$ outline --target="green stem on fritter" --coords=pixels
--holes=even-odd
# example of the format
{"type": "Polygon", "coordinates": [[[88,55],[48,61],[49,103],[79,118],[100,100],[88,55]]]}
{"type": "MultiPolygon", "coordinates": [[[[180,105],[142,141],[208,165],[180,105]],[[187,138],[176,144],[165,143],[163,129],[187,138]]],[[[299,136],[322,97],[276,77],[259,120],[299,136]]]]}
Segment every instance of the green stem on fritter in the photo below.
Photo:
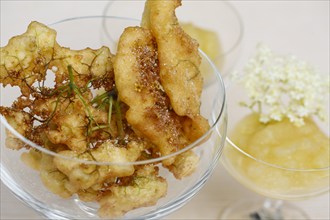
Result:
{"type": "Polygon", "coordinates": [[[114,103],[114,105],[116,113],[116,121],[118,132],[119,141],[122,142],[124,139],[124,130],[123,128],[122,117],[120,103],[119,97],[117,97],[117,99],[114,103]]]}
{"type": "Polygon", "coordinates": [[[80,91],[74,82],[73,72],[72,70],[72,66],[70,65],[68,65],[69,80],[69,86],[71,90],[72,91],[76,94],[81,102],[84,106],[88,114],[88,117],[93,121],[96,123],[90,110],[90,109],[82,95],[80,91]]]}
{"type": "Polygon", "coordinates": [[[113,98],[114,97],[110,96],[109,101],[108,117],[108,123],[109,129],[111,126],[111,122],[112,112],[113,98]]]}
{"type": "Polygon", "coordinates": [[[93,99],[91,102],[91,104],[97,104],[101,102],[103,101],[101,100],[103,100],[109,96],[109,92],[106,92],[102,93],[103,94],[97,96],[94,98],[93,99]]]}

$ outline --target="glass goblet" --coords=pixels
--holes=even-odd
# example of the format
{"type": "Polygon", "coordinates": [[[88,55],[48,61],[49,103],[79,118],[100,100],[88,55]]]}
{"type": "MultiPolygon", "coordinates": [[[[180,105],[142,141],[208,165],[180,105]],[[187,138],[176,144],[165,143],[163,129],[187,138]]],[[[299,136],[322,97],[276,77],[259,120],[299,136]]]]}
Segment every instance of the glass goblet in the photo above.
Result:
{"type": "MultiPolygon", "coordinates": [[[[251,114],[251,110],[245,107],[239,105],[240,102],[248,100],[243,88],[238,84],[227,81],[228,119],[229,117],[227,142],[222,157],[222,163],[233,177],[243,185],[252,190],[268,198],[263,204],[258,201],[239,201],[231,205],[221,213],[221,219],[274,219],[278,220],[285,219],[308,219],[308,216],[303,211],[288,203],[282,203],[286,200],[301,200],[316,196],[325,193],[329,192],[329,125],[328,121],[317,121],[317,126],[306,127],[302,126],[299,131],[300,140],[290,140],[294,135],[295,129],[291,123],[287,122],[284,127],[278,126],[279,123],[274,122],[267,129],[259,122],[257,114],[251,114]],[[311,130],[317,130],[319,127],[324,134],[328,137],[321,137],[310,135],[311,130]],[[272,130],[268,129],[272,125],[272,130]],[[321,147],[317,144],[324,145],[321,147]]],[[[327,108],[327,115],[329,119],[329,103],[325,103],[327,108]]]]}
{"type": "MultiPolygon", "coordinates": [[[[166,195],[155,203],[144,204],[148,207],[142,207],[128,212],[120,218],[127,219],[149,219],[160,218],[175,211],[187,203],[204,185],[209,178],[219,160],[224,144],[226,135],[227,115],[225,101],[225,88],[221,77],[215,66],[204,53],[200,52],[202,59],[204,71],[208,70],[213,82],[203,89],[201,100],[201,114],[210,122],[210,129],[200,138],[190,145],[167,156],[151,158],[146,157],[150,152],[145,151],[146,155],[137,159],[133,159],[118,161],[108,161],[114,151],[109,151],[105,158],[98,159],[94,151],[76,155],[64,145],[54,145],[50,141],[37,143],[30,140],[19,132],[10,124],[14,119],[6,120],[4,116],[0,115],[1,129],[0,137],[1,149],[1,180],[18,199],[48,219],[100,219],[99,214],[105,215],[111,204],[121,210],[126,210],[128,203],[108,203],[110,200],[98,198],[112,196],[111,192],[129,194],[129,189],[135,195],[145,195],[151,187],[144,187],[147,179],[137,174],[133,188],[120,188],[125,185],[125,179],[119,181],[111,175],[112,170],[131,170],[152,167],[168,185],[166,195]],[[176,155],[180,155],[188,151],[193,151],[199,158],[198,166],[193,174],[181,180],[176,179],[170,171],[161,166],[162,161],[176,155]],[[28,147],[17,150],[9,149],[6,145],[11,141],[28,147]],[[97,184],[90,186],[95,176],[100,181],[101,185],[97,184]],[[84,190],[75,190],[78,185],[84,190]],[[64,150],[67,154],[62,153],[64,150]]],[[[57,33],[57,41],[61,46],[69,47],[73,50],[79,50],[88,47],[96,49],[107,45],[115,55],[116,45],[105,36],[102,22],[107,24],[113,35],[117,40],[127,26],[136,26],[140,23],[133,19],[110,16],[86,16],[84,17],[69,18],[50,25],[57,33]]],[[[19,87],[0,87],[0,106],[10,107],[21,94],[19,87]]],[[[50,88],[54,87],[54,73],[49,69],[46,82],[35,85],[40,87],[44,85],[50,88]]],[[[70,98],[69,94],[61,96],[58,100],[70,98]]],[[[42,131],[34,130],[35,135],[43,135],[42,131]]],[[[65,110],[69,111],[71,104],[71,99],[65,110]]],[[[30,111],[28,105],[23,111],[30,111]]],[[[75,129],[76,124],[68,129],[75,129]]],[[[117,217],[122,213],[114,213],[117,217]]],[[[129,196],[122,196],[123,200],[129,196]]],[[[144,196],[139,197],[144,201],[144,196]]],[[[28,135],[28,131],[23,133],[28,135]]],[[[129,177],[126,181],[130,182],[129,177]]]]}

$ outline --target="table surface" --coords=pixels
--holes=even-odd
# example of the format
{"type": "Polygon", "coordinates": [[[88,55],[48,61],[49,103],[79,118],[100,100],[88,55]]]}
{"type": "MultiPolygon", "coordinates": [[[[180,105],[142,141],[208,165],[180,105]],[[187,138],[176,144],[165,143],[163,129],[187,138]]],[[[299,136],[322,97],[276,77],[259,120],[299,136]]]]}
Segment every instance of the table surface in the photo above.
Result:
{"type": "MultiPolygon", "coordinates": [[[[316,66],[322,72],[329,75],[329,1],[231,1],[241,15],[245,29],[241,55],[236,64],[236,68],[240,69],[254,52],[256,44],[260,42],[266,43],[275,50],[284,53],[292,53],[316,66]]],[[[1,46],[6,45],[8,36],[20,34],[33,19],[47,24],[64,18],[85,15],[101,15],[108,1],[0,1],[1,7],[1,46]]],[[[185,206],[164,219],[217,219],[223,209],[239,199],[262,199],[264,198],[242,186],[231,177],[219,163],[214,173],[203,189],[185,206]]],[[[13,196],[1,182],[1,219],[41,219],[37,213],[24,205],[13,196]]],[[[329,193],[306,201],[292,202],[292,204],[301,208],[313,219],[330,219],[329,208],[329,193]]]]}

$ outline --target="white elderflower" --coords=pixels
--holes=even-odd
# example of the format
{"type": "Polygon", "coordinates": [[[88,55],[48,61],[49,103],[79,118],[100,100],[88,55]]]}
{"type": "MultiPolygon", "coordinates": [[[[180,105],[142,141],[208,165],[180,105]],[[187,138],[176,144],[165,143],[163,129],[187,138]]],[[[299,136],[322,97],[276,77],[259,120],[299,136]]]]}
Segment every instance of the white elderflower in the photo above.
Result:
{"type": "Polygon", "coordinates": [[[256,56],[248,61],[244,69],[244,74],[238,76],[235,72],[234,79],[242,84],[247,91],[251,102],[242,104],[260,113],[260,121],[266,123],[272,120],[279,121],[286,117],[295,125],[300,126],[304,124],[304,118],[313,115],[317,115],[320,119],[324,119],[324,104],[327,97],[325,94],[329,93],[329,78],[325,79],[320,76],[310,65],[303,61],[299,60],[294,56],[282,56],[275,54],[266,45],[258,44],[256,56]]]}

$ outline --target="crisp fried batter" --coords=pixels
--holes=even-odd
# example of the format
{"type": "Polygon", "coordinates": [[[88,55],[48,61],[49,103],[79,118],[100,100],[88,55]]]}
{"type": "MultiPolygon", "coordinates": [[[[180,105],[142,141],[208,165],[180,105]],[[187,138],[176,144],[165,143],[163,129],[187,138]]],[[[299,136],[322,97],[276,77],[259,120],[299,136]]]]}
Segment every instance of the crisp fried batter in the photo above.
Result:
{"type": "Polygon", "coordinates": [[[182,30],[175,15],[175,9],[181,5],[181,0],[173,0],[169,1],[157,0],[147,0],[146,3],[141,25],[151,30],[152,34],[155,38],[157,43],[160,74],[161,83],[169,98],[174,111],[181,116],[188,116],[192,120],[185,120],[184,129],[188,135],[191,142],[196,140],[204,134],[210,128],[207,120],[200,115],[200,98],[203,86],[203,80],[199,69],[201,61],[198,51],[198,43],[182,30]]]}
{"type": "MultiPolygon", "coordinates": [[[[55,167],[61,172],[66,175],[69,180],[76,189],[86,189],[97,183],[99,178],[99,174],[97,171],[97,166],[93,164],[83,164],[72,160],[64,159],[58,157],[54,157],[54,163],[55,167]]],[[[79,154],[74,151],[67,150],[59,152],[60,155],[83,160],[89,161],[93,161],[93,157],[88,153],[79,154]]]]}
{"type": "MultiPolygon", "coordinates": [[[[91,151],[92,156],[99,162],[127,163],[136,161],[140,156],[145,147],[142,142],[130,141],[127,145],[127,147],[119,146],[110,142],[106,142],[104,143],[96,149],[91,151]]],[[[112,177],[120,177],[129,176],[133,174],[135,169],[133,165],[113,165],[109,166],[100,166],[98,171],[103,180],[112,177]]]]}
{"type": "MultiPolygon", "coordinates": [[[[156,162],[145,165],[132,165],[133,162],[169,155],[182,149],[203,135],[209,128],[207,120],[200,115],[200,97],[203,84],[199,68],[201,60],[197,50],[198,44],[182,31],[175,16],[175,10],[182,2],[178,0],[165,1],[157,0],[148,0],[146,6],[142,23],[144,27],[128,27],[120,37],[117,56],[113,56],[108,48],[73,50],[60,46],[56,41],[56,32],[40,23],[32,22],[25,33],[10,40],[7,46],[0,48],[0,83],[4,86],[18,86],[23,94],[9,107],[0,107],[0,114],[4,115],[10,125],[22,135],[45,149],[59,154],[55,157],[35,149],[22,154],[21,158],[26,164],[40,173],[41,180],[50,191],[64,198],[77,194],[82,201],[100,202],[99,216],[104,217],[119,217],[131,210],[141,207],[154,205],[158,200],[166,195],[167,183],[165,179],[159,176],[158,171],[160,164],[156,162]],[[49,74],[55,76],[55,84],[51,87],[47,87],[49,74]],[[123,164],[102,165],[96,163],[121,163],[123,164]],[[74,159],[89,161],[81,163],[74,159]]],[[[178,179],[191,175],[198,165],[200,157],[190,150],[165,160],[161,164],[168,169],[178,179]]],[[[6,145],[13,149],[30,148],[9,132],[6,138],[6,145]]]]}
{"type": "Polygon", "coordinates": [[[196,169],[196,168],[199,163],[199,157],[192,151],[188,151],[183,153],[182,153],[176,157],[176,158],[173,164],[172,164],[168,167],[171,172],[172,172],[177,179],[181,179],[192,174],[196,169]]]}
{"type": "MultiPolygon", "coordinates": [[[[65,144],[72,150],[81,153],[85,152],[88,146],[88,141],[92,138],[102,140],[109,138],[109,134],[105,135],[101,133],[92,132],[93,128],[103,126],[107,124],[108,116],[106,112],[95,108],[90,104],[92,97],[91,92],[85,92],[82,97],[75,95],[69,98],[65,97],[49,97],[37,96],[33,101],[33,105],[30,106],[32,114],[40,117],[40,118],[49,122],[51,126],[44,128],[45,133],[48,139],[54,144],[65,144]],[[92,135],[87,135],[89,131],[92,135]]],[[[38,134],[33,140],[38,142],[38,134]]],[[[37,143],[43,145],[46,143],[37,143]]],[[[67,94],[63,95],[67,97],[67,94]]]]}
{"type": "Polygon", "coordinates": [[[33,169],[38,170],[39,172],[40,168],[40,161],[41,163],[42,154],[41,152],[33,148],[32,148],[27,152],[23,152],[21,156],[21,160],[27,165],[33,169]]]}
{"type": "Polygon", "coordinates": [[[57,129],[49,129],[46,133],[48,138],[52,143],[57,144],[66,144],[68,147],[76,152],[82,153],[85,152],[88,146],[86,134],[87,132],[86,128],[87,120],[85,115],[79,114],[65,115],[61,116],[63,117],[57,116],[55,117],[57,129]]]}
{"type": "Polygon", "coordinates": [[[99,202],[101,207],[97,213],[102,217],[110,217],[114,218],[119,217],[123,215],[130,210],[135,209],[141,207],[155,205],[158,200],[166,195],[167,188],[167,184],[164,178],[158,176],[158,168],[150,164],[141,167],[137,170],[129,184],[122,186],[118,185],[114,185],[110,187],[110,191],[101,198],[99,202]]]}
{"type": "Polygon", "coordinates": [[[93,81],[98,82],[93,84],[98,89],[101,85],[105,85],[105,89],[108,91],[113,88],[113,78],[112,55],[108,47],[102,47],[97,50],[93,50],[89,48],[82,50],[71,50],[68,48],[62,47],[57,44],[55,44],[53,58],[49,65],[49,68],[54,70],[56,77],[55,81],[58,85],[69,79],[68,78],[68,71],[67,66],[70,65],[72,66],[74,72],[75,82],[78,87],[84,87],[90,81],[93,83],[93,81]]]}
{"type": "MultiPolygon", "coordinates": [[[[162,155],[167,155],[173,153],[186,144],[185,138],[182,134],[180,119],[171,108],[167,95],[163,90],[159,79],[157,53],[157,49],[152,36],[148,30],[136,27],[137,28],[127,28],[121,36],[118,47],[118,51],[114,62],[115,80],[120,100],[126,103],[129,107],[126,116],[127,120],[136,132],[146,137],[158,147],[162,155]]],[[[169,164],[173,162],[174,157],[171,162],[168,161],[169,164]]]]}
{"type": "Polygon", "coordinates": [[[53,57],[56,34],[54,30],[49,28],[44,25],[37,22],[32,22],[25,33],[19,36],[14,37],[10,39],[7,46],[0,48],[0,82],[5,86],[9,84],[13,86],[19,86],[23,94],[26,95],[29,93],[29,88],[36,80],[40,81],[44,79],[47,70],[47,66],[53,57]]]}
{"type": "MultiPolygon", "coordinates": [[[[54,162],[58,170],[65,174],[76,188],[80,190],[86,190],[96,184],[101,184],[108,179],[111,178],[129,176],[133,174],[135,170],[133,165],[103,165],[84,164],[70,160],[60,158],[60,157],[54,158],[54,162]]],[[[74,151],[67,150],[59,152],[60,155],[83,160],[101,162],[124,163],[136,161],[139,158],[144,147],[141,142],[131,141],[128,143],[127,147],[116,145],[108,141],[93,149],[88,152],[81,154],[79,154],[74,151]]]]}
{"type": "MultiPolygon", "coordinates": [[[[31,131],[32,129],[33,123],[33,119],[30,114],[27,113],[21,110],[5,107],[0,106],[0,114],[1,114],[5,117],[7,121],[12,127],[14,129],[20,134],[25,137],[27,137],[31,131]]],[[[6,130],[6,134],[7,134],[5,143],[7,147],[13,149],[18,150],[24,147],[26,147],[26,144],[8,130],[6,130]]]]}
{"type": "Polygon", "coordinates": [[[103,87],[108,91],[113,88],[113,78],[112,55],[107,47],[103,47],[97,50],[93,50],[89,48],[82,50],[70,50],[69,48],[61,47],[56,41],[56,31],[38,22],[32,22],[24,34],[14,37],[9,41],[7,46],[0,48],[0,82],[4,86],[8,85],[19,86],[24,96],[28,96],[31,92],[31,86],[37,81],[41,81],[45,80],[47,70],[52,70],[55,74],[58,86],[68,80],[68,75],[67,65],[72,65],[78,87],[83,87],[90,81],[95,88],[103,87]]]}
{"type": "MultiPolygon", "coordinates": [[[[162,156],[168,155],[175,152],[180,149],[189,144],[191,134],[187,133],[182,125],[191,123],[184,123],[185,120],[191,121],[188,117],[180,117],[173,111],[168,97],[162,87],[159,77],[159,71],[157,55],[157,50],[154,39],[147,29],[137,28],[127,28],[122,35],[119,42],[117,55],[114,64],[116,85],[120,99],[128,105],[129,109],[126,114],[127,120],[138,134],[142,135],[148,139],[158,147],[162,156]]],[[[162,162],[167,166],[174,162],[174,157],[162,162]]]]}
{"type": "Polygon", "coordinates": [[[52,114],[52,123],[56,126],[50,127],[46,130],[47,137],[50,141],[55,144],[65,144],[71,149],[76,152],[81,153],[85,152],[87,148],[87,130],[89,121],[86,112],[85,107],[78,98],[74,98],[76,99],[62,101],[60,106],[55,109],[56,104],[55,101],[50,103],[46,102],[42,106],[36,105],[37,110],[41,109],[43,113],[47,112],[49,118],[52,114]]]}
{"type": "Polygon", "coordinates": [[[171,101],[172,106],[176,113],[181,116],[185,116],[194,117],[195,115],[199,115],[200,103],[200,97],[203,85],[203,80],[199,68],[201,61],[201,59],[198,53],[198,43],[182,30],[175,15],[175,9],[181,5],[181,0],[164,1],[162,0],[147,0],[144,13],[142,20],[142,26],[150,29],[157,42],[160,67],[160,76],[162,84],[171,101]]]}
{"type": "MultiPolygon", "coordinates": [[[[120,99],[128,105],[129,109],[126,114],[127,121],[131,124],[134,130],[147,138],[158,147],[162,157],[171,154],[184,147],[202,135],[200,125],[196,120],[194,121],[187,117],[181,117],[176,114],[171,107],[168,97],[162,87],[160,81],[157,54],[157,49],[153,38],[147,29],[137,28],[127,28],[122,35],[119,42],[118,50],[114,64],[116,84],[120,99]]],[[[185,154],[162,161],[165,166],[169,166],[174,163],[186,168],[184,169],[169,167],[178,179],[184,176],[190,175],[197,165],[198,159],[191,160],[187,158],[185,154]],[[193,160],[197,164],[192,164],[193,160]]],[[[188,154],[194,155],[192,151],[188,154]]],[[[193,159],[193,156],[188,157],[193,159]]]]}
{"type": "Polygon", "coordinates": [[[68,198],[72,196],[73,192],[69,190],[66,186],[71,184],[68,183],[69,181],[66,175],[59,171],[56,167],[53,161],[53,157],[42,152],[42,156],[40,162],[40,176],[42,181],[47,188],[52,192],[64,198],[68,198]]]}

